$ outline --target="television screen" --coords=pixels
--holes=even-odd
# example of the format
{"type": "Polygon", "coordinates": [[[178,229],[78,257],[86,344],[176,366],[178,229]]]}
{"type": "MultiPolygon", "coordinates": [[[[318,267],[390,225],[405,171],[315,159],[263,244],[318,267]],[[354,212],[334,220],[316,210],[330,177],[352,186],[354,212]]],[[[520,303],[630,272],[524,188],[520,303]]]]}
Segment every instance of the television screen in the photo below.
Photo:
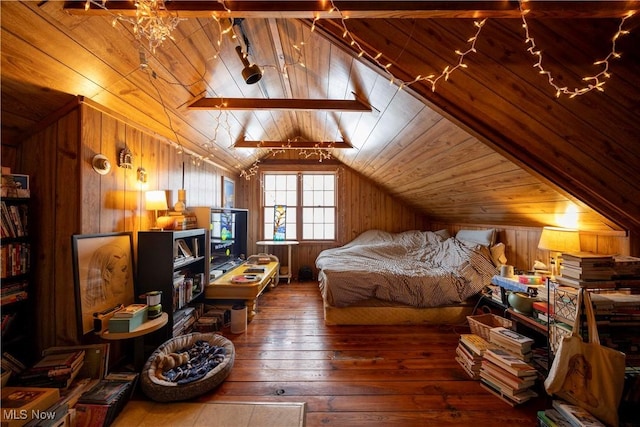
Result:
{"type": "Polygon", "coordinates": [[[246,259],[247,241],[247,211],[236,211],[228,209],[211,209],[211,249],[210,260],[211,270],[218,270],[225,272],[246,259]]]}

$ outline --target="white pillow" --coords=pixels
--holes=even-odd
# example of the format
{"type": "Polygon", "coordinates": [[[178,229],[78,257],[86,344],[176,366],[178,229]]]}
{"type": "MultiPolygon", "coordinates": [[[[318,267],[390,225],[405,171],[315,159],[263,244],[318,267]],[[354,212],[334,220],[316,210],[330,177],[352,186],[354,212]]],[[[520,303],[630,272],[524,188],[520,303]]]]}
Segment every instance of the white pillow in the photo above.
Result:
{"type": "Polygon", "coordinates": [[[489,247],[493,245],[495,241],[495,229],[477,230],[468,230],[462,229],[457,232],[456,237],[459,240],[473,243],[478,244],[489,247]]]}

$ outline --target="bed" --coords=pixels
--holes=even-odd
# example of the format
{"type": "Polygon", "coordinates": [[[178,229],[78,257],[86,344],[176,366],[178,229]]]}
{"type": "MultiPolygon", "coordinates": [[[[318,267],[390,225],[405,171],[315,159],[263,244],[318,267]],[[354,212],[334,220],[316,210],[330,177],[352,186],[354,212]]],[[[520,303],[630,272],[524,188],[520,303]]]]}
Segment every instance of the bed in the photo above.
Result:
{"type": "Polygon", "coordinates": [[[478,294],[497,272],[498,266],[504,263],[504,245],[495,243],[495,230],[487,230],[461,230],[452,238],[445,229],[436,232],[415,230],[398,233],[391,233],[380,230],[368,230],[344,246],[323,250],[316,259],[320,289],[324,302],[325,324],[350,325],[397,324],[452,324],[463,323],[472,310],[478,294]]]}

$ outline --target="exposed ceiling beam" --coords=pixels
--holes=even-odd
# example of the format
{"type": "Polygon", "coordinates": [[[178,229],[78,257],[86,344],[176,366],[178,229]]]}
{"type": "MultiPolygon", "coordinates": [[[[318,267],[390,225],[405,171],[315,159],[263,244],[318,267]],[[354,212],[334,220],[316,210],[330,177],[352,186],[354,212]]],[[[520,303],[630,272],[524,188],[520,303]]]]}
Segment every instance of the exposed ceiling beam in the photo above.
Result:
{"type": "Polygon", "coordinates": [[[351,144],[345,141],[309,141],[303,140],[281,141],[254,141],[240,140],[235,142],[233,146],[235,148],[259,148],[282,149],[337,149],[354,148],[351,144]]]}
{"type": "Polygon", "coordinates": [[[197,100],[188,105],[188,109],[207,110],[296,110],[309,111],[313,110],[334,111],[371,112],[373,107],[359,100],[317,99],[259,98],[208,98],[204,97],[197,100]]]}
{"type": "MultiPolygon", "coordinates": [[[[520,14],[518,1],[355,1],[334,1],[343,16],[355,18],[519,18],[520,14]]],[[[268,18],[304,18],[311,19],[317,17],[325,19],[340,18],[338,14],[329,11],[330,3],[325,0],[299,0],[281,1],[259,0],[227,1],[223,3],[218,1],[165,0],[167,10],[177,12],[181,18],[210,18],[213,12],[219,17],[268,18]]],[[[526,2],[526,6],[530,11],[527,17],[534,18],[602,18],[621,17],[631,10],[636,11],[640,9],[640,1],[595,1],[573,0],[553,1],[536,0],[526,2]]],[[[85,11],[86,0],[65,1],[64,9],[71,14],[103,14],[108,13],[126,16],[135,15],[135,7],[132,1],[106,1],[106,10],[100,6],[103,0],[95,0],[90,9],[85,11]]]]}

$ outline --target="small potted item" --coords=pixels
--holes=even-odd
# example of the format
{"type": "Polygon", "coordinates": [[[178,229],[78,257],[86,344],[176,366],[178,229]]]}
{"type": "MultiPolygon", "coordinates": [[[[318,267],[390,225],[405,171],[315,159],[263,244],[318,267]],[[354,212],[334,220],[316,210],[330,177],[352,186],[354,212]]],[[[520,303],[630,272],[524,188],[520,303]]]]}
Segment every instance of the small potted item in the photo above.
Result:
{"type": "Polygon", "coordinates": [[[530,297],[527,293],[519,292],[511,292],[508,297],[508,301],[510,306],[518,313],[527,315],[531,315],[533,311],[533,302],[537,300],[535,297],[530,297]]]}

